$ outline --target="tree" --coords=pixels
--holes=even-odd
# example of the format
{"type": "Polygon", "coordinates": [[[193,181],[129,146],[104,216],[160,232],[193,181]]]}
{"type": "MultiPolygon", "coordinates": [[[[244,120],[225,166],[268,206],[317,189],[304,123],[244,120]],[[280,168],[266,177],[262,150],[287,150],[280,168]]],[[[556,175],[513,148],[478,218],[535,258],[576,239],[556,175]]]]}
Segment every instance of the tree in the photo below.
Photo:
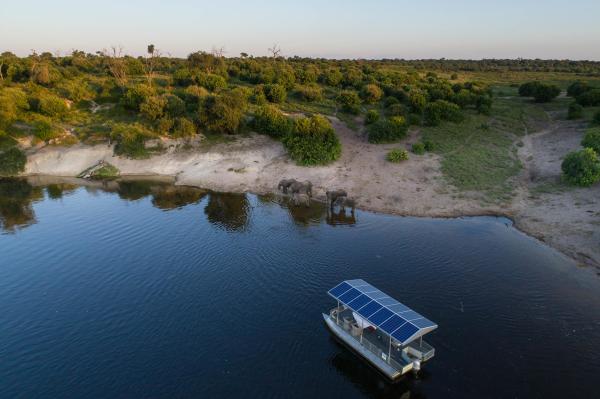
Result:
{"type": "Polygon", "coordinates": [[[214,95],[206,98],[200,113],[200,120],[210,131],[231,134],[236,133],[240,126],[247,104],[246,96],[242,91],[235,89],[219,95],[214,95]]]}
{"type": "Polygon", "coordinates": [[[361,101],[357,92],[353,90],[343,90],[339,95],[336,100],[338,104],[340,104],[343,111],[353,114],[358,114],[360,111],[360,105],[361,101]]]}
{"type": "Polygon", "coordinates": [[[24,170],[26,162],[26,157],[25,153],[16,147],[12,147],[7,150],[3,152],[0,152],[0,176],[9,176],[16,175],[24,170]]]}
{"type": "Polygon", "coordinates": [[[541,103],[550,101],[557,97],[560,93],[560,88],[555,85],[548,84],[536,81],[532,82],[528,82],[523,84],[519,87],[519,95],[523,97],[533,97],[535,101],[541,103]]]}
{"type": "Polygon", "coordinates": [[[365,102],[371,104],[376,102],[380,100],[383,95],[383,91],[375,84],[369,84],[364,86],[361,92],[362,97],[365,102]]]}
{"type": "Polygon", "coordinates": [[[572,184],[580,186],[590,186],[600,180],[600,161],[596,152],[590,148],[586,148],[582,150],[569,153],[562,162],[561,168],[566,181],[572,184]]]}
{"type": "Polygon", "coordinates": [[[576,81],[574,82],[568,86],[567,91],[567,95],[571,97],[576,97],[591,89],[591,88],[586,82],[580,81],[576,81]]]}
{"type": "Polygon", "coordinates": [[[600,127],[594,127],[587,130],[582,140],[581,145],[586,148],[590,148],[594,150],[598,154],[600,154],[600,127]]]}
{"type": "Polygon", "coordinates": [[[600,105],[600,89],[592,89],[586,91],[578,96],[576,98],[577,103],[585,107],[590,106],[596,106],[600,105]]]}
{"type": "Polygon", "coordinates": [[[159,119],[163,116],[165,107],[166,107],[167,103],[166,99],[163,96],[152,96],[146,97],[140,105],[140,112],[150,120],[155,120],[159,119]]]}
{"type": "Polygon", "coordinates": [[[277,45],[279,44],[274,43],[272,47],[268,49],[269,53],[271,54],[272,58],[276,59],[280,57],[281,49],[282,48],[277,45]]]}
{"type": "Polygon", "coordinates": [[[252,126],[257,132],[266,134],[276,138],[280,138],[290,133],[293,123],[292,121],[277,108],[271,105],[267,105],[259,108],[255,113],[252,126]]]}
{"type": "Polygon", "coordinates": [[[111,46],[110,50],[104,49],[102,50],[101,54],[104,58],[108,69],[115,79],[120,87],[124,89],[128,81],[127,65],[123,56],[123,46],[111,46]]]}
{"type": "Polygon", "coordinates": [[[275,103],[281,103],[285,101],[287,94],[286,90],[284,86],[279,84],[268,84],[264,86],[264,92],[266,97],[268,101],[275,103]]]}
{"type": "Polygon", "coordinates": [[[154,44],[149,44],[147,47],[147,55],[145,59],[145,71],[149,86],[152,86],[152,79],[153,73],[157,59],[161,57],[161,51],[155,48],[154,44]]]}

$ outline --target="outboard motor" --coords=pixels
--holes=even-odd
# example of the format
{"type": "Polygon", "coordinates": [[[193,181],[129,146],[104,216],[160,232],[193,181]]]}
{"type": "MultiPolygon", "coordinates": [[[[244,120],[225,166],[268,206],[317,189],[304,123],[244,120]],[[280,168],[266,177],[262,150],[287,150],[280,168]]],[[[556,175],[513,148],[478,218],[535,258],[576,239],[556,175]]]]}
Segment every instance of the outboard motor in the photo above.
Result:
{"type": "Polygon", "coordinates": [[[419,370],[420,372],[421,365],[421,361],[417,359],[412,362],[413,363],[413,367],[412,369],[415,374],[418,374],[419,370]]]}

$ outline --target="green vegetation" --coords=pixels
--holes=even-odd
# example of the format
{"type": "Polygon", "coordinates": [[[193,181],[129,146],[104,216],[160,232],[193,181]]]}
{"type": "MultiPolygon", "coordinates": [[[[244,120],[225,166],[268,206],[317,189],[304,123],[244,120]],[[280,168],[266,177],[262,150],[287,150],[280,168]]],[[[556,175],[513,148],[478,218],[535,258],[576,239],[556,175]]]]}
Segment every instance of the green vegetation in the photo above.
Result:
{"type": "Polygon", "coordinates": [[[293,131],[283,138],[283,142],[291,157],[300,165],[309,166],[326,164],[338,159],[341,154],[341,144],[330,123],[326,118],[317,115],[307,118],[300,118],[295,120],[293,131]]]}
{"type": "Polygon", "coordinates": [[[22,151],[16,147],[13,147],[1,152],[0,153],[0,176],[11,176],[16,175],[23,171],[26,163],[26,157],[23,151],[22,151]]]}
{"type": "Polygon", "coordinates": [[[568,119],[572,120],[575,119],[579,119],[583,117],[583,113],[584,109],[581,105],[576,103],[573,103],[569,105],[568,112],[568,119]]]}
{"type": "Polygon", "coordinates": [[[396,116],[389,118],[380,120],[370,125],[368,131],[368,142],[378,144],[395,142],[405,137],[407,133],[407,127],[405,119],[401,116],[396,116]]]}
{"type": "Polygon", "coordinates": [[[367,112],[365,116],[365,124],[369,125],[374,123],[378,121],[380,117],[380,115],[378,111],[373,109],[368,111],[367,112]]]}
{"type": "Polygon", "coordinates": [[[91,178],[100,180],[103,179],[113,179],[119,177],[120,173],[119,169],[116,167],[110,164],[106,163],[100,168],[96,170],[91,174],[91,178]]]}
{"type": "Polygon", "coordinates": [[[392,150],[388,152],[387,157],[388,162],[398,163],[409,159],[409,155],[407,150],[398,148],[392,150]]]}
{"type": "Polygon", "coordinates": [[[560,94],[560,88],[557,86],[552,84],[544,83],[537,81],[523,83],[519,88],[519,95],[523,97],[533,97],[535,101],[539,103],[543,103],[551,101],[555,98],[560,94]]]}
{"type": "Polygon", "coordinates": [[[597,153],[592,148],[584,148],[583,150],[572,152],[567,155],[563,161],[561,167],[566,181],[572,184],[585,187],[594,184],[600,180],[600,160],[597,153]]]}
{"type": "Polygon", "coordinates": [[[590,148],[600,155],[600,127],[592,127],[587,130],[581,143],[582,146],[586,148],[590,148]]]}
{"type": "Polygon", "coordinates": [[[252,126],[257,132],[266,134],[276,138],[281,138],[290,133],[294,123],[277,108],[270,105],[258,107],[255,113],[252,126]]]}
{"type": "Polygon", "coordinates": [[[412,151],[414,154],[421,155],[425,154],[426,151],[425,146],[423,143],[419,142],[417,143],[412,144],[412,151]]]}

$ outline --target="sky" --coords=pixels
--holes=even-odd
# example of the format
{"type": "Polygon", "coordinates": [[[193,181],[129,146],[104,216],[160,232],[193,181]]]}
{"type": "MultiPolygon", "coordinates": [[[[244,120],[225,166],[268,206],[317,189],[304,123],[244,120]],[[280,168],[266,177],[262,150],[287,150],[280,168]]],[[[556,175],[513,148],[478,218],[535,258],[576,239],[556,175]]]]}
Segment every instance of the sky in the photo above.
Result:
{"type": "Polygon", "coordinates": [[[270,47],[276,42],[285,56],[303,56],[333,58],[402,58],[407,59],[440,58],[463,59],[506,58],[581,59],[600,60],[600,0],[306,0],[212,0],[162,0],[24,0],[4,2],[0,8],[0,51],[11,51],[23,57],[33,50],[65,54],[77,49],[92,52],[115,45],[124,47],[126,54],[143,55],[148,44],[153,43],[163,54],[182,57],[193,51],[224,47],[226,56],[238,56],[241,51],[258,56],[267,54],[270,47]]]}

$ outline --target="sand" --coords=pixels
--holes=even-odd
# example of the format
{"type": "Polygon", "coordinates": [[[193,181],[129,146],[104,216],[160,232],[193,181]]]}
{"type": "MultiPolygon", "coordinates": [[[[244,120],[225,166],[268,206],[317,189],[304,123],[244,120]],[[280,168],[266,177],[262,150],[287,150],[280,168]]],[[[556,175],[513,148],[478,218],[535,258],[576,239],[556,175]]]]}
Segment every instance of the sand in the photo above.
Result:
{"type": "Polygon", "coordinates": [[[551,128],[535,135],[526,136],[518,153],[525,167],[520,177],[515,200],[506,207],[483,205],[472,196],[459,196],[455,188],[446,183],[440,171],[440,158],[436,155],[413,156],[407,161],[397,164],[388,163],[384,157],[391,148],[408,147],[418,138],[418,131],[411,132],[411,136],[404,143],[387,145],[373,145],[368,143],[361,133],[350,130],[339,120],[330,118],[342,142],[343,150],[341,159],[331,165],[319,167],[299,167],[288,158],[281,144],[261,135],[254,135],[204,149],[184,150],[173,147],[163,154],[144,160],[132,160],[113,156],[113,149],[109,145],[58,147],[48,146],[29,153],[25,175],[75,176],[102,159],[118,167],[123,175],[153,175],[174,176],[176,184],[195,186],[221,191],[267,193],[276,191],[279,180],[286,178],[312,181],[314,196],[322,198],[327,189],[345,189],[361,209],[412,216],[449,217],[473,215],[502,215],[512,218],[519,229],[546,242],[580,263],[600,267],[600,216],[599,185],[586,189],[575,189],[552,194],[532,193],[533,189],[546,181],[551,182],[559,178],[561,157],[567,152],[578,147],[583,130],[582,126],[559,121],[551,128]]]}

